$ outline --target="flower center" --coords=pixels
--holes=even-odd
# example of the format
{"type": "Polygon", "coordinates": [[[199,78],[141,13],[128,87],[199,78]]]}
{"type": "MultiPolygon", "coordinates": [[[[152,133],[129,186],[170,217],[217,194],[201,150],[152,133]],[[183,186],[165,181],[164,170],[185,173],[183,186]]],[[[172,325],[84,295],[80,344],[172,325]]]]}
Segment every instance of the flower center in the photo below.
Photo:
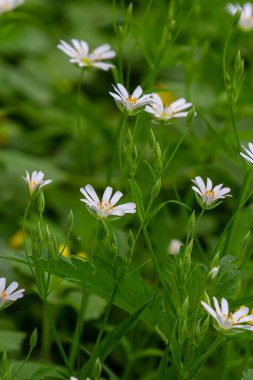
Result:
{"type": "Polygon", "coordinates": [[[10,9],[10,6],[6,0],[2,5],[2,9],[6,11],[10,9]]]}
{"type": "Polygon", "coordinates": [[[7,297],[7,295],[5,291],[3,291],[1,295],[2,300],[5,301],[7,297]]]}
{"type": "Polygon", "coordinates": [[[138,99],[135,97],[133,98],[131,94],[128,98],[127,97],[125,101],[133,104],[137,104],[138,99]]]}
{"type": "Polygon", "coordinates": [[[37,184],[37,182],[35,181],[31,181],[30,184],[30,189],[33,190],[36,188],[37,184]]]}
{"type": "Polygon", "coordinates": [[[215,196],[215,192],[212,190],[206,190],[204,194],[205,196],[210,197],[214,197],[215,196]]]}
{"type": "Polygon", "coordinates": [[[91,65],[91,61],[86,57],[85,57],[81,59],[81,63],[82,62],[88,65],[91,65]]]}
{"type": "Polygon", "coordinates": [[[108,202],[104,202],[103,199],[99,202],[98,201],[98,206],[99,210],[103,213],[107,213],[111,211],[113,208],[113,207],[110,201],[108,202]]]}

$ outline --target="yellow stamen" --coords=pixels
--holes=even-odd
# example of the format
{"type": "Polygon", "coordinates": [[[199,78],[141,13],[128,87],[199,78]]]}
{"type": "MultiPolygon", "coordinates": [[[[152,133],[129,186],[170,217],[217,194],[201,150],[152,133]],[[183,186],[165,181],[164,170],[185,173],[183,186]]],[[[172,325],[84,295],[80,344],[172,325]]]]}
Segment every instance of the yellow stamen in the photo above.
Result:
{"type": "Polygon", "coordinates": [[[7,295],[5,291],[3,291],[1,295],[2,300],[5,301],[7,297],[7,295]]]}
{"type": "Polygon", "coordinates": [[[131,94],[128,98],[127,97],[125,101],[128,102],[135,104],[136,104],[138,100],[135,96],[134,99],[131,94]]]}
{"type": "Polygon", "coordinates": [[[206,190],[204,194],[206,196],[214,197],[215,196],[215,192],[212,190],[206,190]]]}

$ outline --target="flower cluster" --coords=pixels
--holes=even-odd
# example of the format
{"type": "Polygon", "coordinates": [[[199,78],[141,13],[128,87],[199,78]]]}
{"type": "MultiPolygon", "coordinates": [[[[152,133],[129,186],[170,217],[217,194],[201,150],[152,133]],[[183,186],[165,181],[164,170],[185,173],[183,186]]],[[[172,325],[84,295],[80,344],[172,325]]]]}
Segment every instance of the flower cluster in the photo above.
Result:
{"type": "Polygon", "coordinates": [[[0,0],[0,13],[4,13],[10,11],[15,8],[23,4],[24,0],[0,0]]]}
{"type": "Polygon", "coordinates": [[[117,83],[117,85],[113,87],[116,93],[110,92],[109,93],[114,99],[119,107],[121,111],[125,112],[130,115],[135,114],[143,110],[145,105],[144,111],[150,114],[158,121],[167,122],[171,122],[175,118],[187,117],[188,113],[186,110],[192,107],[192,103],[187,103],[185,99],[181,98],[172,103],[168,105],[164,105],[162,99],[158,94],[154,93],[143,95],[143,91],[140,85],[137,86],[132,95],[130,95],[126,88],[120,83],[117,83]]]}
{"type": "Polygon", "coordinates": [[[242,7],[238,4],[236,4],[228,3],[226,9],[227,7],[227,11],[232,15],[233,15],[238,11],[240,10],[241,12],[240,18],[238,23],[241,28],[242,29],[248,31],[253,29],[253,6],[250,2],[246,2],[242,7]]]}
{"type": "Polygon", "coordinates": [[[86,197],[80,200],[87,205],[89,209],[96,213],[100,218],[106,218],[109,216],[122,216],[128,213],[136,213],[136,204],[132,202],[126,203],[115,207],[115,205],[123,195],[119,190],[112,196],[113,189],[110,187],[106,187],[101,200],[98,197],[93,187],[89,184],[80,189],[81,193],[86,197]]]}
{"type": "Polygon", "coordinates": [[[248,307],[243,306],[233,313],[229,312],[229,308],[228,301],[224,298],[222,298],[221,303],[221,308],[216,297],[213,297],[214,305],[215,309],[211,308],[208,304],[203,301],[200,302],[205,309],[214,319],[214,327],[218,330],[226,334],[229,334],[237,332],[242,332],[242,330],[248,330],[253,331],[253,326],[249,324],[253,321],[253,315],[248,315],[249,311],[248,307]]]}
{"type": "Polygon", "coordinates": [[[90,51],[89,46],[87,42],[82,40],[72,39],[72,45],[69,44],[62,40],[60,42],[57,47],[70,57],[70,62],[76,64],[80,67],[91,67],[107,71],[115,66],[111,64],[102,61],[113,58],[117,55],[111,48],[109,44],[105,44],[101,45],[94,49],[95,50],[90,51]]]}

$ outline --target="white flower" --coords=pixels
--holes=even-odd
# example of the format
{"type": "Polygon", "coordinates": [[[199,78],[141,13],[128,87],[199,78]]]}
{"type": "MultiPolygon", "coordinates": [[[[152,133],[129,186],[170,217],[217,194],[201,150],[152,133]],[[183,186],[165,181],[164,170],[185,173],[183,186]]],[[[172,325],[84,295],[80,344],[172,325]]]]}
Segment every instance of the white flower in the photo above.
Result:
{"type": "Polygon", "coordinates": [[[252,3],[248,2],[241,7],[239,4],[236,4],[228,3],[226,7],[227,11],[232,15],[234,15],[239,9],[241,12],[241,14],[240,19],[238,23],[241,28],[248,31],[252,29],[253,29],[253,7],[252,3]]]}
{"type": "Polygon", "coordinates": [[[52,182],[52,180],[47,180],[45,181],[43,180],[44,174],[42,171],[36,171],[32,172],[31,179],[30,178],[29,174],[26,170],[26,177],[21,177],[24,179],[28,186],[31,194],[32,193],[33,193],[36,188],[40,188],[52,182]]]}
{"type": "MultiPolygon", "coordinates": [[[[70,376],[70,380],[79,380],[77,378],[72,376],[71,378],[70,376]]],[[[90,378],[86,378],[86,380],[90,380],[90,378]]]]}
{"type": "Polygon", "coordinates": [[[235,332],[243,332],[240,330],[248,330],[253,331],[253,326],[248,323],[253,321],[253,315],[248,315],[249,311],[249,307],[242,306],[240,309],[233,313],[229,311],[228,301],[224,298],[222,298],[221,303],[221,307],[220,307],[217,299],[214,296],[213,298],[215,310],[211,308],[208,304],[201,300],[202,305],[206,310],[215,320],[214,328],[228,334],[235,332]]]}
{"type": "Polygon", "coordinates": [[[15,301],[18,299],[23,297],[23,291],[24,293],[25,289],[20,289],[14,293],[12,292],[18,288],[18,283],[16,282],[12,282],[5,290],[6,284],[6,279],[4,278],[0,278],[0,306],[5,303],[9,301],[15,301]]]}
{"type": "Polygon", "coordinates": [[[100,69],[106,71],[115,66],[109,63],[102,62],[101,60],[115,58],[116,54],[111,48],[109,44],[105,44],[101,45],[89,53],[89,46],[87,42],[82,40],[73,39],[71,40],[73,47],[64,41],[60,39],[60,44],[57,45],[57,47],[70,57],[70,62],[78,64],[79,67],[92,67],[100,69]]]}
{"type": "Polygon", "coordinates": [[[23,4],[24,1],[22,0],[0,0],[0,13],[4,13],[10,11],[15,8],[22,4],[23,4]]]}
{"type": "Polygon", "coordinates": [[[185,110],[192,106],[192,103],[187,103],[185,99],[181,98],[172,103],[168,105],[164,105],[162,100],[158,94],[155,93],[151,95],[151,100],[150,104],[145,107],[145,111],[151,114],[157,119],[160,121],[169,122],[174,118],[187,117],[189,111],[183,111],[185,110]]]}
{"type": "Polygon", "coordinates": [[[183,244],[180,240],[174,239],[172,239],[169,244],[168,249],[169,254],[174,255],[179,255],[180,253],[180,248],[183,244]]]}
{"type": "Polygon", "coordinates": [[[140,85],[138,85],[132,94],[129,94],[125,87],[121,84],[117,82],[117,85],[113,87],[116,93],[110,92],[109,93],[114,99],[119,106],[122,111],[126,110],[129,114],[132,114],[134,110],[140,109],[151,102],[151,95],[142,95],[143,91],[140,85]]]}
{"type": "Polygon", "coordinates": [[[243,146],[242,146],[245,151],[248,154],[246,154],[242,152],[240,152],[241,156],[242,156],[251,164],[253,164],[253,143],[248,143],[248,149],[243,146]]]}
{"type": "Polygon", "coordinates": [[[206,185],[200,176],[196,176],[192,181],[196,186],[192,186],[192,189],[195,191],[197,199],[201,207],[207,208],[208,209],[212,208],[216,206],[221,202],[217,203],[218,199],[222,199],[228,196],[232,196],[231,195],[227,193],[231,192],[229,187],[222,188],[223,184],[220,184],[212,188],[212,182],[210,178],[207,178],[207,182],[206,185]]]}
{"type": "Polygon", "coordinates": [[[86,188],[81,188],[80,190],[85,197],[85,199],[81,199],[82,203],[83,202],[100,217],[105,218],[111,215],[114,216],[122,216],[128,213],[136,213],[136,204],[131,202],[127,203],[114,207],[114,206],[119,200],[123,195],[122,193],[118,191],[112,196],[113,189],[110,187],[106,187],[102,198],[100,201],[93,187],[89,184],[84,187],[86,188]]]}

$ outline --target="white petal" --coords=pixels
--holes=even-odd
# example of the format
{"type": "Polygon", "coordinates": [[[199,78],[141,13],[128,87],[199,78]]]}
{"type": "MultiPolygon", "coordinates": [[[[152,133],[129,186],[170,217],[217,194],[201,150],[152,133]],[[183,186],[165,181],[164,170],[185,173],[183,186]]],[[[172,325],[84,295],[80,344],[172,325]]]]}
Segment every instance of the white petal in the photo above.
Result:
{"type": "Polygon", "coordinates": [[[249,311],[249,308],[247,307],[241,307],[241,308],[234,313],[233,313],[232,317],[235,323],[237,323],[240,318],[242,318],[242,317],[247,315],[249,311]]]}
{"type": "Polygon", "coordinates": [[[227,300],[224,298],[222,298],[221,303],[221,307],[222,315],[228,317],[229,309],[227,300]]]}
{"type": "Polygon", "coordinates": [[[113,187],[109,187],[110,186],[106,187],[106,188],[102,197],[102,200],[106,203],[108,203],[112,194],[113,189],[111,188],[113,187]]]}
{"type": "Polygon", "coordinates": [[[13,282],[7,287],[5,291],[8,297],[17,287],[18,289],[18,283],[14,281],[15,282],[13,282]]]}
{"type": "Polygon", "coordinates": [[[142,93],[143,91],[141,87],[141,86],[138,85],[134,91],[132,95],[132,98],[136,98],[138,99],[142,93]]]}
{"type": "Polygon", "coordinates": [[[0,296],[5,289],[6,283],[6,279],[4,278],[0,278],[0,296]]]}
{"type": "Polygon", "coordinates": [[[217,317],[217,315],[213,309],[207,304],[203,301],[201,301],[202,306],[203,306],[210,315],[216,319],[217,317]]]}
{"type": "Polygon", "coordinates": [[[216,297],[213,297],[213,299],[217,315],[220,316],[222,316],[222,312],[219,305],[218,301],[216,297]]]}
{"type": "Polygon", "coordinates": [[[113,196],[111,199],[111,203],[113,207],[119,200],[123,195],[124,194],[119,191],[117,191],[113,196]]]}

